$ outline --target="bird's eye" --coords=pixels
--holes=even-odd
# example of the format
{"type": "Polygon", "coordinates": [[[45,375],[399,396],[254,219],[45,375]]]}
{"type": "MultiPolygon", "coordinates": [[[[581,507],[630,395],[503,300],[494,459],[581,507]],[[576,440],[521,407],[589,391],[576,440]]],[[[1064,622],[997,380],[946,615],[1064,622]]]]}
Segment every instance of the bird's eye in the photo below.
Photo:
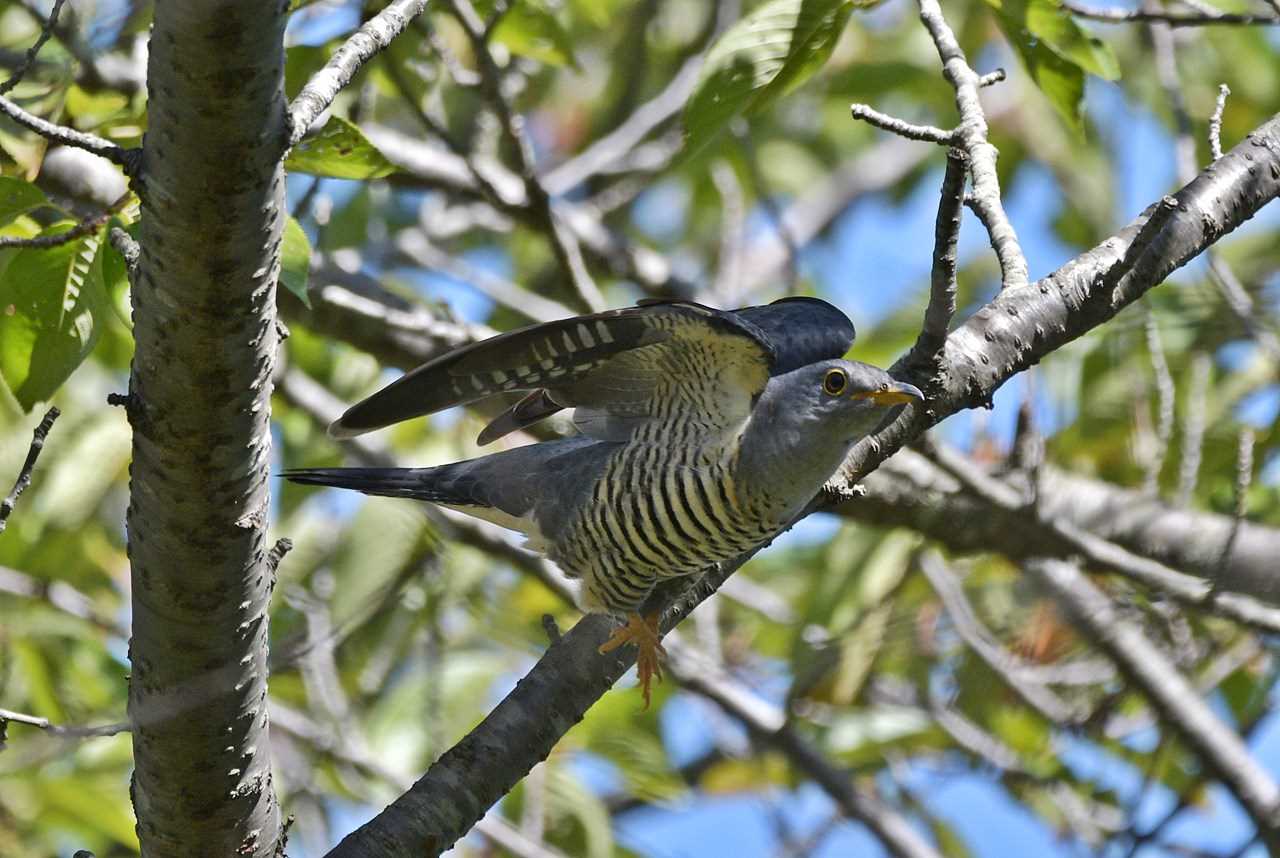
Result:
{"type": "Polygon", "coordinates": [[[829,395],[835,396],[841,394],[846,388],[848,381],[847,373],[842,369],[836,368],[828,371],[825,376],[823,382],[823,391],[829,395]]]}

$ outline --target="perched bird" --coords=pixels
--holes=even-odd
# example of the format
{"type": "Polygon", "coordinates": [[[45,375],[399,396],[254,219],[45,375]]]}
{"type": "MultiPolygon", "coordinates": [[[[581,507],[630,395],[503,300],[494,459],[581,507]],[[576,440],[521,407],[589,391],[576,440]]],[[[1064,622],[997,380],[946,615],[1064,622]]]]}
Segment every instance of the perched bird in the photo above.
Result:
{"type": "Polygon", "coordinates": [[[344,438],[510,390],[530,393],[487,425],[478,439],[483,444],[570,407],[580,434],[437,467],[303,469],[284,473],[294,482],[356,489],[367,494],[413,498],[453,508],[526,534],[529,547],[545,554],[569,575],[583,580],[585,609],[627,618],[601,651],[632,642],[638,647],[637,667],[647,707],[651,677],[660,675],[658,617],[637,614],[658,580],[691,574],[746,552],[784,529],[821,488],[854,443],[878,427],[890,407],[922,399],[921,391],[868,364],[841,359],[854,340],[854,326],[840,310],[816,298],[786,298],[768,305],[723,311],[680,300],[647,301],[633,307],[531,326],[457,349],[421,366],[351,408],[329,428],[333,437],[344,438]]]}

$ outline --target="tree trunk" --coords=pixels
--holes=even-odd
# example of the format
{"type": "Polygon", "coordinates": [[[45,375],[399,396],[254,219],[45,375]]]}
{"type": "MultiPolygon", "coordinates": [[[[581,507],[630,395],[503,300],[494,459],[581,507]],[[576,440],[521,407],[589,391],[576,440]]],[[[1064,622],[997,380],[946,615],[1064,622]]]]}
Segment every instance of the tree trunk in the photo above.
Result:
{"type": "Polygon", "coordinates": [[[283,85],[285,2],[170,0],[156,4],[148,73],[149,124],[144,146],[140,264],[133,291],[135,349],[128,410],[134,435],[128,527],[134,601],[129,704],[135,760],[133,795],[143,856],[269,856],[275,852],[280,829],[266,736],[267,609],[273,582],[266,544],[271,373],[277,341],[275,302],[284,201],[283,149],[287,131],[283,85]]]}

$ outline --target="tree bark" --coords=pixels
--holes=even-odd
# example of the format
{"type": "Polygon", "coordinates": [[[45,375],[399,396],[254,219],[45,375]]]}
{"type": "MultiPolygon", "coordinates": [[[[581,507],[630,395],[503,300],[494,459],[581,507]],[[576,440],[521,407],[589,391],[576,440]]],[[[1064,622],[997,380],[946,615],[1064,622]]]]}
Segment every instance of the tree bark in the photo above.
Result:
{"type": "Polygon", "coordinates": [[[266,732],[267,608],[273,582],[266,549],[271,371],[277,340],[275,297],[284,204],[283,157],[287,132],[283,82],[284,0],[170,0],[156,4],[148,70],[148,115],[142,178],[135,186],[142,200],[141,259],[133,291],[135,351],[128,409],[134,435],[128,522],[133,598],[129,707],[136,767],[132,792],[143,856],[272,856],[280,831],[266,732]]]}
{"type": "Polygon", "coordinates": [[[835,511],[847,518],[881,527],[909,527],[959,553],[997,551],[1016,560],[1049,555],[1065,557],[1073,553],[1043,522],[1050,519],[1062,520],[1134,552],[1191,575],[1211,581],[1218,589],[1248,594],[1272,604],[1280,604],[1280,582],[1274,572],[1280,552],[1280,529],[1241,520],[1229,553],[1223,556],[1233,525],[1232,516],[1175,507],[1151,495],[1070,473],[1046,464],[1041,469],[1036,514],[1006,511],[966,493],[956,479],[913,450],[901,450],[862,482],[866,493],[841,504],[835,511]]]}

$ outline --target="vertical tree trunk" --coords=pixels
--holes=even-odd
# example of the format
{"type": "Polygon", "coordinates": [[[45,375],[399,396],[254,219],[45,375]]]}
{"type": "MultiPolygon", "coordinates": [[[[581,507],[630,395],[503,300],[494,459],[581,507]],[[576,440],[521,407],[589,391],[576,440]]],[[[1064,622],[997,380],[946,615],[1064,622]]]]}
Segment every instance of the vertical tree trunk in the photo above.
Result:
{"type": "Polygon", "coordinates": [[[162,0],[156,4],[148,73],[149,119],[144,148],[140,266],[133,294],[136,347],[130,387],[130,418],[134,434],[128,523],[133,593],[132,670],[129,699],[135,758],[133,797],[144,856],[269,856],[275,852],[279,821],[266,738],[267,608],[273,579],[266,562],[271,371],[277,340],[274,296],[283,223],[284,186],[281,159],[287,129],[283,85],[285,0],[162,0]]]}

